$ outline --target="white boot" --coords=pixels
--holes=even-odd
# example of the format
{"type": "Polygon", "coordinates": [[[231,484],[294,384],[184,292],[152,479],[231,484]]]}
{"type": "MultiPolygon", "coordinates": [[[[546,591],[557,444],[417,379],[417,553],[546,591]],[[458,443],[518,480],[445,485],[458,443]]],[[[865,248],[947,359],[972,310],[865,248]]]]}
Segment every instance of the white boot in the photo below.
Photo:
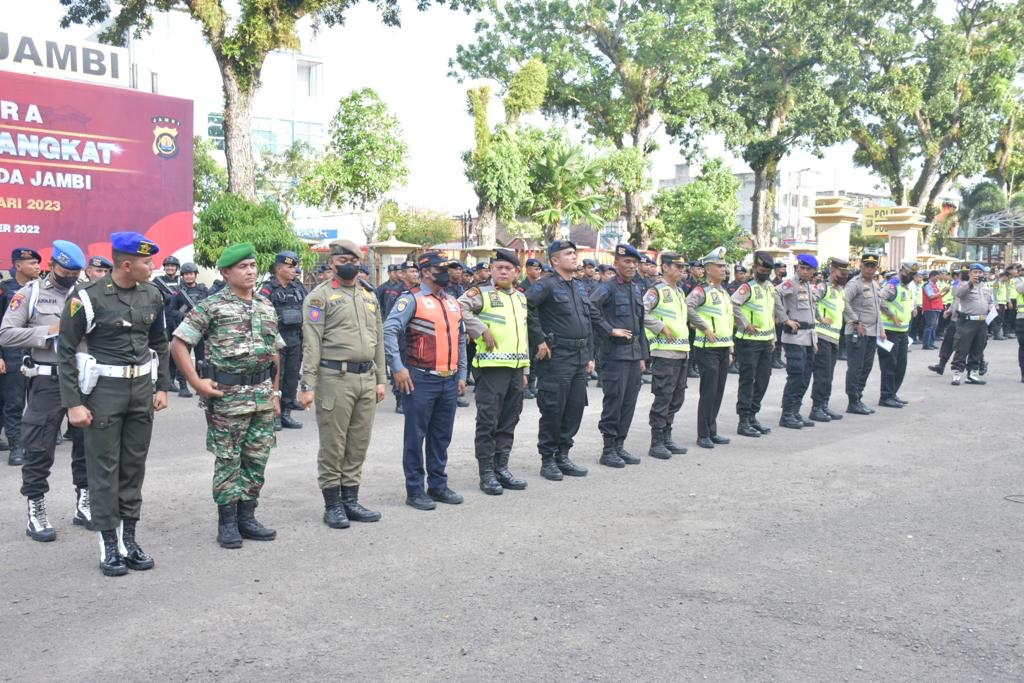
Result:
{"type": "Polygon", "coordinates": [[[26,534],[34,540],[42,542],[49,542],[55,540],[56,536],[56,532],[48,521],[44,495],[34,499],[28,499],[28,518],[26,534]]]}

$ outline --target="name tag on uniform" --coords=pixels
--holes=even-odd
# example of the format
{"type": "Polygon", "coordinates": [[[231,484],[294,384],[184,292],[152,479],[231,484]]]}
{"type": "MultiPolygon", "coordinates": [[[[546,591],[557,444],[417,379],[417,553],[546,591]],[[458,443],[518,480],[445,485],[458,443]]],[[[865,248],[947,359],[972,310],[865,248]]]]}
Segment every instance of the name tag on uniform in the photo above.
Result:
{"type": "Polygon", "coordinates": [[[873,289],[870,287],[869,287],[862,288],[863,297],[868,298],[872,298],[873,296],[873,289]]]}
{"type": "Polygon", "coordinates": [[[489,303],[491,307],[502,307],[504,304],[499,293],[497,292],[489,292],[489,303]]]}

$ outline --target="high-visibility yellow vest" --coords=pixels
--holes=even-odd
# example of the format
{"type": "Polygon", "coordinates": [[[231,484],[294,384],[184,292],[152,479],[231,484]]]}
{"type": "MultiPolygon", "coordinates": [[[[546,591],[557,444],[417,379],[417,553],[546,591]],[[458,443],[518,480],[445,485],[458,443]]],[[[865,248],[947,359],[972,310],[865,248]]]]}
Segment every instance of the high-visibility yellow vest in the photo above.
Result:
{"type": "Polygon", "coordinates": [[[487,325],[497,343],[493,351],[488,350],[482,336],[476,340],[476,351],[473,361],[474,366],[482,368],[494,367],[520,368],[529,366],[529,344],[527,330],[527,301],[525,295],[514,288],[506,291],[490,285],[481,287],[482,308],[475,316],[487,325]]]}
{"type": "Polygon", "coordinates": [[[1024,308],[1024,293],[1019,292],[1017,288],[1018,283],[1024,282],[1024,276],[1019,276],[1010,281],[1011,293],[1015,296],[1018,306],[1018,311],[1024,308]]]}
{"type": "Polygon", "coordinates": [[[901,332],[907,332],[909,329],[913,311],[913,296],[907,287],[902,284],[895,285],[895,294],[894,298],[886,303],[888,307],[895,317],[895,321],[890,319],[884,315],[882,316],[883,326],[886,331],[901,332]]]}
{"type": "Polygon", "coordinates": [[[951,305],[953,301],[955,292],[950,281],[945,283],[937,283],[940,288],[944,288],[942,296],[943,305],[947,306],[951,305]]]}
{"type": "Polygon", "coordinates": [[[999,281],[995,281],[991,287],[995,303],[1004,305],[1008,302],[1009,290],[1008,283],[1000,283],[999,281]]]}
{"type": "Polygon", "coordinates": [[[839,343],[842,332],[843,318],[845,307],[844,289],[827,284],[824,294],[817,304],[819,317],[831,319],[831,325],[820,320],[814,325],[818,335],[834,343],[839,343]]]}
{"type": "Polygon", "coordinates": [[[645,330],[652,351],[657,350],[684,352],[690,351],[689,340],[689,330],[687,324],[687,318],[688,312],[683,292],[677,288],[663,283],[653,285],[659,296],[658,305],[650,311],[651,315],[661,321],[674,337],[673,341],[662,335],[656,335],[650,330],[645,330]]]}
{"type": "Polygon", "coordinates": [[[702,330],[697,329],[695,333],[694,346],[698,348],[727,347],[733,344],[732,338],[734,329],[733,309],[729,294],[723,288],[704,285],[705,303],[697,309],[697,313],[718,339],[713,342],[709,341],[702,330]]]}
{"type": "Polygon", "coordinates": [[[736,329],[736,339],[759,341],[771,341],[775,339],[775,322],[774,318],[775,296],[775,290],[769,280],[762,284],[755,281],[748,282],[750,289],[750,297],[740,308],[755,329],[755,333],[749,333],[743,329],[736,329]]]}

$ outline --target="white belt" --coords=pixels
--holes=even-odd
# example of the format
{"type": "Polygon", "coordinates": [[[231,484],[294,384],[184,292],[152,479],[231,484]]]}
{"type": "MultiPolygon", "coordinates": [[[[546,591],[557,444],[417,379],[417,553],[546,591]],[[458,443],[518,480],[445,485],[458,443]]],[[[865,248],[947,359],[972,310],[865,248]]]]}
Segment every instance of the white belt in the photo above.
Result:
{"type": "Polygon", "coordinates": [[[32,367],[22,367],[22,374],[29,378],[37,376],[55,376],[58,374],[57,367],[53,365],[35,363],[32,367]]]}
{"type": "Polygon", "coordinates": [[[95,367],[98,375],[103,377],[130,378],[140,377],[150,373],[151,365],[151,361],[140,365],[120,366],[112,365],[96,364],[95,367]]]}

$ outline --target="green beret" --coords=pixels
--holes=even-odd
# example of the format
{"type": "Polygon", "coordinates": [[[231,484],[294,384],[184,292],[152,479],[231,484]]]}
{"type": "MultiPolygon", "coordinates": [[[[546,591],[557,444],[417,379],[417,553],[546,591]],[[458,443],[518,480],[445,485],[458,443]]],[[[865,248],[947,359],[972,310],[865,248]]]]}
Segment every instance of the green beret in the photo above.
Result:
{"type": "Polygon", "coordinates": [[[249,242],[244,242],[231,245],[225,248],[217,262],[217,268],[226,268],[231,267],[246,259],[256,259],[256,251],[254,245],[249,242]]]}

